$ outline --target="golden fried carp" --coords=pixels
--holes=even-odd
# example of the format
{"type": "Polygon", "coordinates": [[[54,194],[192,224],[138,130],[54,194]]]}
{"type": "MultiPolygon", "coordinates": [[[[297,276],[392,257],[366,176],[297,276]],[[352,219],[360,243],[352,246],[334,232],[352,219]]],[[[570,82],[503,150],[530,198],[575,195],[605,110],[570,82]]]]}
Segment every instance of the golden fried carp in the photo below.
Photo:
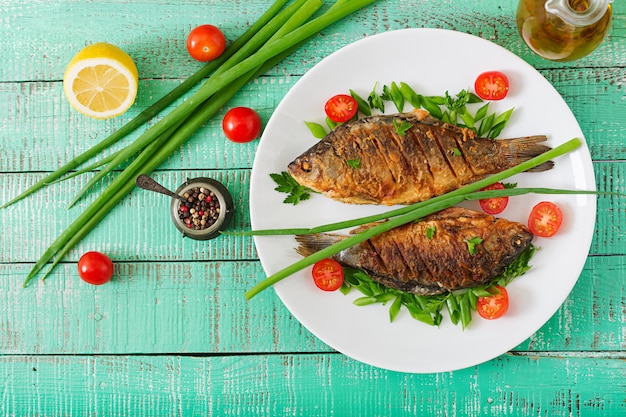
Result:
{"type": "MultiPolygon", "coordinates": [[[[384,285],[406,292],[422,295],[433,295],[486,284],[502,273],[531,243],[533,235],[523,224],[499,218],[483,213],[457,207],[452,207],[433,214],[418,222],[412,222],[383,233],[338,253],[333,258],[345,266],[361,269],[368,273],[372,279],[384,285]]],[[[324,233],[297,236],[297,252],[303,256],[308,256],[347,237],[343,235],[324,233]]]]}
{"type": "MultiPolygon", "coordinates": [[[[300,184],[341,202],[357,204],[409,204],[429,199],[517,165],[550,149],[541,143],[546,140],[546,136],[533,136],[502,140],[475,137],[473,130],[444,123],[431,117],[425,111],[417,110],[411,112],[367,117],[338,126],[323,139],[305,152],[288,165],[288,172],[300,184]],[[411,126],[402,133],[401,125],[411,126]]],[[[551,160],[528,171],[543,171],[553,167],[551,160]]]]}

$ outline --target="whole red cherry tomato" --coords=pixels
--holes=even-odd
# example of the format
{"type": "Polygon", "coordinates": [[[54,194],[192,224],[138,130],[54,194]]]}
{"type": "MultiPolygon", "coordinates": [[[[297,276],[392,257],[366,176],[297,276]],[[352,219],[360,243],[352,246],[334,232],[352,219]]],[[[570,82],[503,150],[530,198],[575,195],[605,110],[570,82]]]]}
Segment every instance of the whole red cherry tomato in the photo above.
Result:
{"type": "Polygon", "coordinates": [[[82,255],[78,263],[78,273],[81,279],[88,283],[95,285],[101,285],[109,281],[113,275],[113,264],[110,258],[105,254],[95,251],[90,251],[82,255]]]}
{"type": "Polygon", "coordinates": [[[219,28],[213,25],[205,24],[206,25],[201,25],[191,30],[187,38],[187,49],[190,55],[195,59],[202,62],[210,61],[220,56],[224,51],[226,47],[226,40],[224,35],[219,28]]]}
{"type": "Polygon", "coordinates": [[[241,143],[249,142],[255,139],[260,135],[262,128],[262,122],[259,115],[252,109],[245,107],[236,107],[229,110],[225,115],[222,122],[222,127],[225,135],[230,141],[241,143]]]}

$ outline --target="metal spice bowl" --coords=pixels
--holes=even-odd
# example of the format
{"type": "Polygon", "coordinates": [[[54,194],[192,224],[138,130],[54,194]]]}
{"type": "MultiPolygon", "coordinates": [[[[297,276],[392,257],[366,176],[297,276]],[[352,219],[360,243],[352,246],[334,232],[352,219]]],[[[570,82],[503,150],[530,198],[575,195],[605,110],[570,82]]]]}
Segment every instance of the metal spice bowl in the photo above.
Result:
{"type": "Polygon", "coordinates": [[[188,204],[191,208],[185,207],[190,212],[188,217],[180,217],[187,214],[181,207],[186,204],[175,198],[172,198],[170,209],[172,219],[177,229],[181,231],[184,236],[199,240],[205,240],[212,239],[218,236],[220,231],[226,228],[230,222],[234,212],[233,200],[231,195],[225,186],[219,182],[210,178],[201,177],[197,178],[189,179],[176,190],[176,194],[184,196],[188,193],[190,199],[188,204]],[[193,197],[193,193],[197,193],[197,189],[206,190],[206,193],[202,193],[205,197],[209,195],[211,201],[215,202],[212,196],[216,198],[219,205],[219,210],[205,219],[207,223],[203,225],[197,224],[193,224],[195,220],[201,221],[203,215],[198,215],[198,211],[205,211],[196,209],[199,200],[197,196],[193,197]],[[192,214],[190,209],[193,208],[196,212],[192,214]],[[186,220],[191,217],[190,221],[186,220]],[[193,218],[193,214],[197,215],[193,218]]]}

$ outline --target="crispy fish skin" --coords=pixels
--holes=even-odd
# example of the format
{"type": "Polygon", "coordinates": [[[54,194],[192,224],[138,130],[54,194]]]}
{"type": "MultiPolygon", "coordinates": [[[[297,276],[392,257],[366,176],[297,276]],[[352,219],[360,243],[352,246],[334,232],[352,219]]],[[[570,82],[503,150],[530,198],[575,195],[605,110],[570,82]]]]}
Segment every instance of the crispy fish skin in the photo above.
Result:
{"type": "MultiPolygon", "coordinates": [[[[356,204],[409,204],[429,199],[509,168],[551,149],[540,143],[546,140],[545,135],[502,140],[477,138],[472,130],[441,122],[431,117],[425,111],[417,110],[412,112],[367,117],[338,126],[323,139],[298,157],[288,165],[288,172],[300,184],[341,202],[356,204]],[[411,127],[402,136],[395,128],[403,122],[411,123],[411,127]]],[[[552,161],[536,167],[532,171],[543,171],[553,167],[552,161]]]]}
{"type": "MultiPolygon", "coordinates": [[[[380,234],[364,242],[339,252],[333,258],[345,266],[353,267],[366,271],[372,279],[384,285],[406,292],[422,295],[434,295],[486,284],[496,277],[530,245],[534,235],[522,224],[495,217],[484,213],[457,207],[452,207],[426,217],[421,222],[413,222],[380,234]],[[478,237],[483,241],[476,245],[474,254],[470,252],[467,241],[478,237]],[[431,236],[427,233],[428,229],[435,233],[431,236]]],[[[299,245],[295,250],[304,257],[344,239],[345,235],[321,233],[308,235],[296,235],[299,245]]]]}

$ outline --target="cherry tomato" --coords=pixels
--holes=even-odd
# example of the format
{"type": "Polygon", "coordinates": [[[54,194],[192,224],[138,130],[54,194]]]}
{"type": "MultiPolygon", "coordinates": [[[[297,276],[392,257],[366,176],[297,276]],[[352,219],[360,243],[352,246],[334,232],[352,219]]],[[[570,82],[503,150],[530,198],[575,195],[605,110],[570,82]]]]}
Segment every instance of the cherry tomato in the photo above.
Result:
{"type": "Polygon", "coordinates": [[[490,71],[480,74],[476,79],[474,88],[477,95],[484,100],[501,100],[507,95],[509,88],[509,83],[507,78],[503,73],[496,71],[490,71]]]}
{"type": "Polygon", "coordinates": [[[562,213],[559,207],[555,204],[551,202],[543,201],[534,206],[528,218],[528,226],[530,230],[534,235],[542,237],[550,237],[556,234],[562,223],[562,213]]]}
{"type": "Polygon", "coordinates": [[[236,107],[229,110],[225,115],[222,122],[222,127],[225,135],[230,141],[241,143],[249,142],[255,139],[260,135],[262,127],[262,122],[259,115],[252,109],[245,107],[236,107]]]}
{"type": "Polygon", "coordinates": [[[330,120],[338,123],[342,123],[347,121],[354,117],[358,110],[358,104],[356,100],[349,95],[342,94],[338,94],[328,100],[325,105],[325,111],[330,120]]]}
{"type": "Polygon", "coordinates": [[[325,291],[334,291],[340,288],[344,281],[344,274],[342,266],[337,261],[330,259],[324,259],[314,264],[312,271],[312,276],[317,287],[325,291]]]}
{"type": "Polygon", "coordinates": [[[82,255],[78,263],[78,273],[81,279],[88,283],[95,285],[101,285],[109,281],[113,275],[113,264],[110,258],[106,255],[102,253],[94,251],[90,251],[82,255]]]}
{"type": "Polygon", "coordinates": [[[187,38],[187,49],[190,55],[195,59],[202,62],[206,62],[214,59],[220,56],[224,51],[226,47],[226,40],[224,35],[219,28],[213,25],[205,24],[206,25],[201,25],[191,30],[187,38]]]}
{"type": "MultiPolygon", "coordinates": [[[[496,197],[494,198],[488,198],[480,200],[479,201],[481,207],[484,212],[492,215],[501,213],[506,207],[508,203],[509,197],[496,197]]],[[[482,191],[493,190],[500,190],[505,189],[504,185],[498,182],[483,188],[482,191]]]]}
{"type": "Polygon", "coordinates": [[[477,301],[477,311],[480,316],[486,319],[496,319],[504,315],[508,309],[509,305],[509,299],[508,294],[505,288],[500,286],[496,286],[498,292],[490,296],[484,297],[479,297],[477,301]]]}

